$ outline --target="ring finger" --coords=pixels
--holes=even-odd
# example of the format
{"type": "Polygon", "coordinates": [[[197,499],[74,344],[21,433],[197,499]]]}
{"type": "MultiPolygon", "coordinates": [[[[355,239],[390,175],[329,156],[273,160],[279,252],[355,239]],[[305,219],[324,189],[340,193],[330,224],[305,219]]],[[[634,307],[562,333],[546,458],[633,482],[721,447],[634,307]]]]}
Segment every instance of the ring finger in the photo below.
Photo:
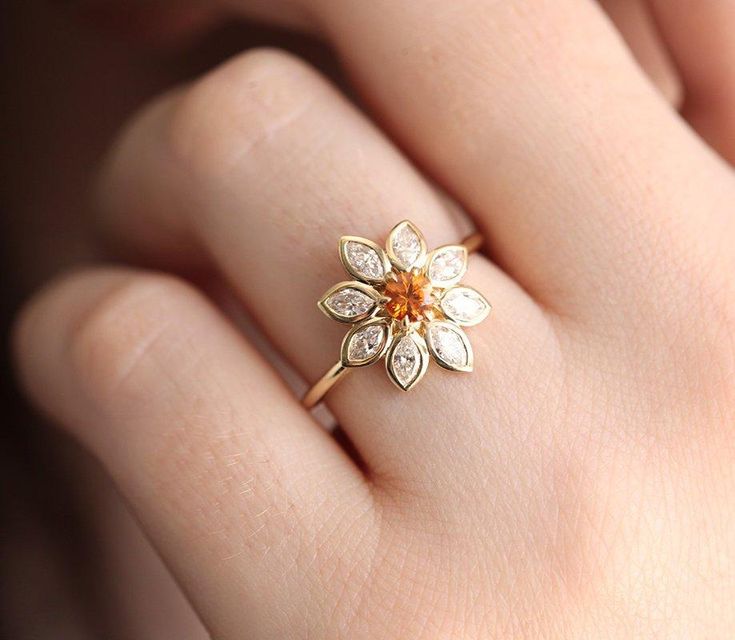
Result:
{"type": "MultiPolygon", "coordinates": [[[[380,241],[394,224],[407,217],[416,223],[433,246],[456,242],[471,228],[467,219],[449,213],[438,195],[385,139],[320,77],[301,63],[276,52],[255,52],[243,56],[217,70],[192,87],[163,98],[134,123],[115,150],[102,183],[102,201],[112,233],[151,257],[185,268],[212,261],[232,285],[271,339],[309,380],[314,380],[338,359],[338,346],[344,330],[323,320],[314,303],[340,276],[336,247],[339,235],[358,235],[380,241]]],[[[408,399],[395,393],[381,371],[360,372],[331,393],[330,406],[371,469],[392,474],[408,468],[407,460],[437,459],[437,446],[427,438],[426,424],[436,424],[450,373],[434,370],[408,399]]],[[[503,404],[519,394],[507,393],[513,371],[524,365],[517,352],[504,352],[500,345],[543,341],[548,334],[544,316],[516,284],[481,256],[475,256],[467,280],[485,292],[499,310],[489,328],[475,328],[478,376],[463,378],[453,394],[452,409],[480,390],[478,379],[498,399],[491,410],[519,414],[503,404]]],[[[545,351],[540,345],[530,345],[535,364],[545,351]]]]}

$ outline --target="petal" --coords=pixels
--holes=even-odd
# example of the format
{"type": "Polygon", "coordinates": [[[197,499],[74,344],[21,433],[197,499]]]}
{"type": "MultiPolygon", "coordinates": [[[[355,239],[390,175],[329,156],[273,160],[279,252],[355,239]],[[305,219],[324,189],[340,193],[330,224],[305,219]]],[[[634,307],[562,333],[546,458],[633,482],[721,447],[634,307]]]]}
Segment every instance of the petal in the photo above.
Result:
{"type": "Polygon", "coordinates": [[[433,285],[437,287],[447,287],[457,284],[467,270],[467,250],[464,246],[458,245],[446,245],[435,250],[430,253],[427,260],[427,274],[433,285]]]}
{"type": "Polygon", "coordinates": [[[390,343],[391,331],[389,320],[382,318],[374,318],[354,327],[348,332],[343,341],[341,351],[341,360],[344,367],[355,367],[366,366],[374,363],[384,355],[390,343]]]}
{"type": "Polygon", "coordinates": [[[375,289],[361,282],[352,281],[339,283],[326,292],[318,304],[319,308],[329,317],[341,322],[352,323],[368,318],[377,310],[380,295],[375,289]]]}
{"type": "Polygon", "coordinates": [[[390,233],[386,244],[387,252],[391,262],[400,270],[407,271],[413,268],[422,266],[425,260],[426,254],[426,243],[420,231],[419,231],[410,221],[404,220],[393,228],[390,233]]]}
{"type": "Polygon", "coordinates": [[[471,346],[463,330],[453,323],[444,321],[433,321],[428,325],[426,333],[428,348],[435,361],[444,368],[454,371],[471,372],[473,367],[473,355],[471,346]]]}
{"type": "Polygon", "coordinates": [[[477,324],[486,318],[491,309],[491,306],[481,293],[470,287],[464,286],[459,286],[448,289],[443,296],[440,302],[440,306],[442,311],[446,317],[460,325],[467,326],[471,326],[477,324]]]}
{"type": "Polygon", "coordinates": [[[385,276],[390,270],[390,263],[383,249],[369,240],[353,236],[343,236],[340,240],[340,258],[346,270],[354,277],[365,282],[377,284],[383,282],[385,276]]]}
{"type": "Polygon", "coordinates": [[[420,381],[427,369],[429,358],[428,350],[424,339],[414,331],[407,331],[399,334],[394,338],[386,359],[386,368],[390,378],[400,389],[407,391],[420,381]]]}

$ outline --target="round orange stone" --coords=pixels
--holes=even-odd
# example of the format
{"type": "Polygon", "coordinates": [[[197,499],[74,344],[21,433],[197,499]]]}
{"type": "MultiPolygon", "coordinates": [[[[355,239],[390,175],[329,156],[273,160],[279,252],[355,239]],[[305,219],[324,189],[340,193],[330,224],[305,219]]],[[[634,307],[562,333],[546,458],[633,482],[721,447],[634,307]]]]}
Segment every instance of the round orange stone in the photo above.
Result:
{"type": "Polygon", "coordinates": [[[425,318],[427,313],[433,306],[435,302],[430,281],[425,275],[403,272],[397,274],[397,280],[388,280],[383,294],[389,299],[385,307],[390,316],[398,320],[402,320],[407,317],[411,321],[416,321],[425,318]]]}

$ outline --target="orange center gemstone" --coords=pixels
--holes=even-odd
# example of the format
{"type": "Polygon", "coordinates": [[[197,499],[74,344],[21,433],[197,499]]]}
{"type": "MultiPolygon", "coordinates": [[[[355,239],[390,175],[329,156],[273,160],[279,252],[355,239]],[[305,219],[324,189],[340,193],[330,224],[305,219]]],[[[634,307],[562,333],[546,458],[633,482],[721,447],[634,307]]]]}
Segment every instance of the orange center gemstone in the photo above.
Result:
{"type": "Polygon", "coordinates": [[[411,322],[423,319],[434,304],[435,300],[432,294],[432,288],[429,280],[425,275],[402,272],[398,274],[396,280],[388,280],[384,293],[389,300],[386,304],[386,309],[390,316],[398,320],[403,320],[406,316],[411,322]]]}

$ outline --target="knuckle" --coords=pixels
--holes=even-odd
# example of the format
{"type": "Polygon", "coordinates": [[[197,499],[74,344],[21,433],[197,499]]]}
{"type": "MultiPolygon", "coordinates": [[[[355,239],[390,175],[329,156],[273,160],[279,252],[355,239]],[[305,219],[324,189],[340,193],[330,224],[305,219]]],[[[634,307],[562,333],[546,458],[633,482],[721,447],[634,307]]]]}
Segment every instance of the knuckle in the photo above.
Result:
{"type": "Polygon", "coordinates": [[[155,274],[139,274],[132,276],[104,295],[85,313],[71,333],[69,345],[71,363],[84,391],[95,402],[109,408],[117,406],[131,407],[131,400],[139,401],[150,392],[151,385],[164,374],[165,364],[161,356],[165,340],[177,340],[177,332],[171,330],[172,320],[181,315],[184,302],[191,294],[189,286],[173,277],[155,274]]]}
{"type": "Polygon", "coordinates": [[[187,173],[206,178],[230,168],[260,144],[265,144],[285,125],[293,121],[310,101],[315,89],[317,75],[307,65],[289,54],[275,50],[261,49],[248,52],[223,65],[195,83],[180,95],[173,110],[166,141],[173,158],[187,173]]]}

